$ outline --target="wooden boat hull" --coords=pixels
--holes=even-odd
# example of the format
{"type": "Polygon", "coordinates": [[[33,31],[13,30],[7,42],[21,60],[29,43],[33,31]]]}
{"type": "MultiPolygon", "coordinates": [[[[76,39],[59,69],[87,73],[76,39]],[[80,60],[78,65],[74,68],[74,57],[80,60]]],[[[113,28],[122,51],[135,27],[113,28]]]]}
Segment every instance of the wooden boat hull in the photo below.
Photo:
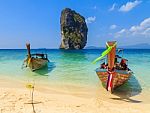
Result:
{"type": "Polygon", "coordinates": [[[28,64],[28,67],[33,71],[43,68],[45,66],[47,66],[48,62],[48,60],[47,59],[37,58],[31,58],[31,60],[28,64]]]}
{"type": "MultiPolygon", "coordinates": [[[[130,77],[132,74],[132,72],[131,71],[123,70],[115,70],[113,76],[113,87],[112,88],[114,89],[120,86],[126,82],[130,77]]],[[[102,82],[103,86],[106,88],[108,77],[109,76],[107,70],[106,69],[102,69],[98,68],[97,67],[96,72],[99,78],[102,82]]]]}

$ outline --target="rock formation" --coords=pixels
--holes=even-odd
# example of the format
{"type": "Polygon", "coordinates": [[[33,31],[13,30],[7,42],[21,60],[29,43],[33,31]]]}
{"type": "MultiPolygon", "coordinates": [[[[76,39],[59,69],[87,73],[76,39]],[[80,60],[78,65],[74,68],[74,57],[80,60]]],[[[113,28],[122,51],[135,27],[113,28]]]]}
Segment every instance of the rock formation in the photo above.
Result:
{"type": "Polygon", "coordinates": [[[64,8],[66,9],[62,10],[61,15],[60,21],[61,27],[61,43],[60,48],[63,49],[80,49],[84,48],[87,42],[87,34],[88,30],[85,20],[85,18],[78,13],[75,12],[75,11],[68,8],[64,8]]]}

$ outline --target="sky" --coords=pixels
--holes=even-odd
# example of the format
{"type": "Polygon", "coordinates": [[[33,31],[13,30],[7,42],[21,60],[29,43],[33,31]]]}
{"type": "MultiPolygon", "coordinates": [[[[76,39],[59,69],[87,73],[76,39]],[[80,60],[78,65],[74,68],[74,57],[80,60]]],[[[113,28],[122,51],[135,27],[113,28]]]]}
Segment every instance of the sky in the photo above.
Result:
{"type": "Polygon", "coordinates": [[[150,0],[0,0],[0,49],[6,48],[15,48],[20,49],[25,48],[25,43],[30,42],[32,48],[59,48],[61,40],[60,29],[60,17],[61,11],[65,8],[70,8],[81,14],[81,15],[85,17],[88,28],[88,35],[87,46],[91,46],[104,47],[106,41],[116,40],[120,46],[129,45],[133,45],[141,43],[150,43],[150,0]]]}

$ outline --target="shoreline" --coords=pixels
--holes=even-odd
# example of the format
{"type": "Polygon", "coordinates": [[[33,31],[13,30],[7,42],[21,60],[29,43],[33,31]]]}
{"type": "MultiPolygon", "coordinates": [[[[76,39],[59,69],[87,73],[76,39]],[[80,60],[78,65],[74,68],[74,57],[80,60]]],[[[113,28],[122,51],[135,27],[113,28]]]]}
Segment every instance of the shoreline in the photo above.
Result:
{"type": "MultiPolygon", "coordinates": [[[[57,113],[86,113],[84,112],[91,113],[100,113],[98,112],[107,113],[137,113],[148,113],[149,111],[150,104],[138,101],[136,101],[140,95],[140,94],[130,98],[118,98],[118,96],[117,95],[113,95],[103,89],[98,90],[98,92],[92,92],[92,89],[88,94],[88,89],[80,92],[75,90],[71,92],[68,91],[63,88],[52,87],[50,88],[40,84],[36,85],[35,86],[34,99],[37,104],[34,104],[35,109],[36,113],[50,113],[48,112],[57,113]]],[[[14,80],[8,79],[7,78],[3,79],[1,77],[0,82],[0,109],[1,113],[28,113],[32,112],[32,105],[30,104],[24,104],[27,103],[31,100],[31,94],[30,90],[25,87],[25,82],[21,81],[14,80]]]]}

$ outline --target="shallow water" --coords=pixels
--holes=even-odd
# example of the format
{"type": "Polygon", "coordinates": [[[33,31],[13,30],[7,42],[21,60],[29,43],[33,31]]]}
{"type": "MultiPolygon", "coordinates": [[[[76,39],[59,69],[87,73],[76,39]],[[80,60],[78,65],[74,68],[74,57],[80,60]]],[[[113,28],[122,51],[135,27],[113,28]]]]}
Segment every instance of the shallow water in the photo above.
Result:
{"type": "MultiPolygon", "coordinates": [[[[38,52],[47,53],[49,58],[50,62],[48,65],[48,68],[44,68],[41,70],[35,72],[31,72],[30,69],[25,68],[21,70],[21,67],[26,56],[27,52],[26,50],[15,50],[11,49],[13,50],[0,50],[0,77],[6,76],[12,79],[16,79],[22,81],[34,81],[37,83],[42,83],[46,85],[48,86],[46,87],[53,86],[59,86],[61,89],[71,93],[74,91],[77,93],[79,90],[84,92],[84,91],[88,93],[89,87],[92,92],[96,92],[101,89],[102,89],[102,86],[100,81],[95,72],[95,69],[100,66],[98,65],[101,63],[93,64],[92,63],[93,60],[98,57],[103,50],[66,50],[68,51],[53,49],[45,50],[39,49],[41,50],[32,50],[32,53],[38,52]]],[[[150,97],[149,95],[150,87],[149,80],[150,82],[150,68],[149,70],[150,64],[150,50],[141,49],[137,50],[127,49],[129,50],[124,50],[124,52],[123,56],[129,60],[128,64],[134,73],[134,77],[133,75],[130,80],[126,84],[119,88],[117,90],[115,94],[116,95],[120,96],[121,93],[130,97],[137,95],[146,95],[150,97]]]]}

